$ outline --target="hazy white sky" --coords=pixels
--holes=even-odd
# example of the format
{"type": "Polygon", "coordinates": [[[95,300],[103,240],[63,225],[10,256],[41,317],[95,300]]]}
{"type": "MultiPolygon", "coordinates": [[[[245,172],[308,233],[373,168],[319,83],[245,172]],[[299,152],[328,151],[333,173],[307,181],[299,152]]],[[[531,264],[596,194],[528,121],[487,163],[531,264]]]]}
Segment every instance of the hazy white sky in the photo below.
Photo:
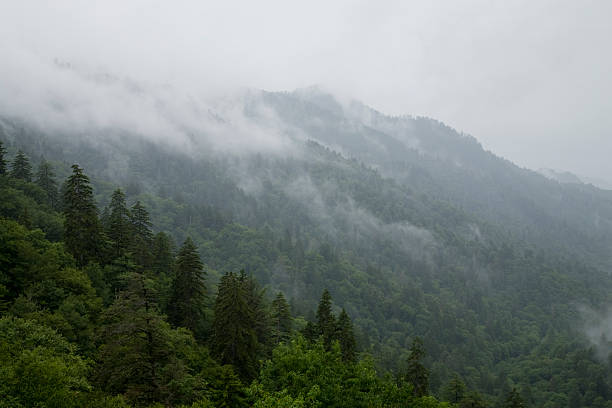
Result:
{"type": "Polygon", "coordinates": [[[0,68],[0,99],[8,100],[20,90],[20,80],[27,81],[35,76],[44,83],[46,76],[35,68],[39,62],[59,59],[95,71],[105,71],[154,83],[168,83],[197,92],[216,94],[240,85],[279,91],[315,84],[358,99],[386,113],[423,115],[436,118],[479,139],[487,149],[530,168],[549,167],[612,180],[612,55],[612,0],[565,0],[331,1],[144,1],[55,1],[0,0],[0,68]]]}

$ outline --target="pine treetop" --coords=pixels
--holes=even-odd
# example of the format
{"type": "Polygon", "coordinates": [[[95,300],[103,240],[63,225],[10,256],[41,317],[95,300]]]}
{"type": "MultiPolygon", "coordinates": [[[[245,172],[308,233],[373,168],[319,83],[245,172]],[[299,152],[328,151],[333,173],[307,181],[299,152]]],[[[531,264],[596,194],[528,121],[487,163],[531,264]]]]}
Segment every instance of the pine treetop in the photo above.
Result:
{"type": "Polygon", "coordinates": [[[32,182],[32,167],[27,157],[23,151],[19,150],[12,164],[11,176],[18,179],[21,179],[28,182],[32,182]]]}
{"type": "Polygon", "coordinates": [[[7,151],[4,147],[2,141],[0,141],[0,175],[3,175],[7,173],[7,162],[5,158],[7,151]]]}

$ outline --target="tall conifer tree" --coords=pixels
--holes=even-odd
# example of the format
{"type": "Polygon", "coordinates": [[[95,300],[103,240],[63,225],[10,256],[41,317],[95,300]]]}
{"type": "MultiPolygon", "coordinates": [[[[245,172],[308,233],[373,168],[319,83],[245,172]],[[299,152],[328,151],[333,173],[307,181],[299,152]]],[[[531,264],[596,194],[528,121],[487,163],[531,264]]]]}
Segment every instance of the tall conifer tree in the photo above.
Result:
{"type": "Polygon", "coordinates": [[[65,233],[64,238],[65,244],[70,253],[74,256],[79,266],[84,266],[89,262],[98,259],[100,254],[101,242],[101,229],[93,196],[93,191],[88,178],[77,164],[72,165],[73,173],[67,180],[63,188],[63,212],[65,217],[64,226],[65,233]]]}
{"type": "Polygon", "coordinates": [[[127,249],[131,239],[130,213],[126,205],[125,196],[121,189],[118,189],[113,192],[109,206],[109,210],[108,227],[106,232],[108,237],[112,241],[113,255],[115,258],[121,256],[127,249]]]}
{"type": "Polygon", "coordinates": [[[12,164],[11,176],[18,179],[21,179],[28,182],[32,182],[32,167],[27,157],[23,151],[19,150],[12,164]]]}
{"type": "Polygon", "coordinates": [[[404,380],[413,385],[413,392],[415,396],[420,397],[427,395],[429,386],[429,372],[422,362],[422,360],[425,356],[425,351],[423,342],[421,338],[416,337],[413,341],[411,346],[407,364],[404,374],[404,380]]]}
{"type": "Polygon", "coordinates": [[[151,269],[156,276],[161,275],[168,275],[173,271],[174,265],[174,257],[175,245],[171,237],[169,237],[165,232],[159,232],[153,237],[152,248],[152,264],[151,269]]]}
{"type": "Polygon", "coordinates": [[[152,224],[150,220],[149,213],[139,200],[132,207],[129,213],[129,218],[131,226],[131,233],[132,239],[129,247],[133,257],[138,264],[144,267],[150,267],[153,261],[152,259],[151,248],[153,240],[153,234],[151,230],[152,224]]]}
{"type": "Polygon", "coordinates": [[[94,378],[103,390],[114,394],[121,393],[138,406],[147,406],[155,402],[168,399],[171,393],[169,385],[172,381],[176,381],[186,374],[184,366],[174,355],[173,342],[177,336],[163,319],[154,301],[154,293],[151,282],[142,273],[130,272],[125,277],[124,289],[117,297],[114,302],[102,315],[102,326],[99,339],[102,343],[97,358],[98,364],[94,378]]]}
{"type": "Polygon", "coordinates": [[[292,320],[289,305],[281,291],[279,292],[273,301],[271,307],[272,339],[273,344],[275,345],[288,340],[290,336],[292,325],[292,320]]]}
{"type": "Polygon", "coordinates": [[[349,362],[354,362],[356,359],[356,342],[354,334],[353,325],[348,315],[343,308],[338,320],[337,337],[339,341],[343,360],[349,362]]]}
{"type": "Polygon", "coordinates": [[[318,335],[323,336],[324,345],[329,349],[333,340],[334,340],[336,327],[335,317],[332,311],[332,299],[329,291],[325,289],[320,300],[316,314],[318,335]]]}
{"type": "Polygon", "coordinates": [[[57,182],[55,179],[55,174],[52,167],[50,163],[43,159],[40,164],[37,173],[36,180],[36,184],[42,188],[45,192],[47,197],[47,203],[51,208],[56,209],[58,208],[58,187],[57,182]]]}
{"type": "Polygon", "coordinates": [[[191,330],[197,338],[202,339],[204,334],[204,314],[206,290],[204,281],[205,275],[203,264],[201,261],[196,248],[191,238],[187,238],[180,250],[176,259],[175,276],[172,285],[172,292],[170,301],[168,305],[168,313],[169,321],[175,326],[185,327],[191,330]]]}
{"type": "Polygon", "coordinates": [[[212,344],[212,351],[219,362],[223,364],[231,364],[242,379],[248,381],[252,380],[257,372],[256,354],[257,350],[257,339],[254,327],[253,313],[248,304],[244,287],[239,276],[230,272],[222,277],[218,287],[218,293],[214,308],[214,314],[212,344]]]}
{"type": "Polygon", "coordinates": [[[240,272],[239,279],[243,287],[249,309],[251,310],[253,321],[253,328],[255,332],[258,344],[257,349],[262,358],[266,357],[267,353],[271,352],[271,335],[270,331],[271,325],[269,312],[267,309],[264,301],[265,291],[252,276],[247,276],[244,271],[240,272]]]}
{"type": "Polygon", "coordinates": [[[3,141],[0,141],[0,175],[5,175],[7,172],[7,164],[5,156],[7,151],[6,150],[3,145],[3,141]]]}

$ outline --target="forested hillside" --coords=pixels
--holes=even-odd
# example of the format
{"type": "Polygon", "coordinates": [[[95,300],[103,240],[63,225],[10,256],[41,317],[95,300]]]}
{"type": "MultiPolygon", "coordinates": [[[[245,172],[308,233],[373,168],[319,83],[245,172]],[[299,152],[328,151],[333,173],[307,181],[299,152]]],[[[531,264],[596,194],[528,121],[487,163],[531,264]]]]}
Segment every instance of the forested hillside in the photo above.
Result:
{"type": "MultiPolygon", "coordinates": [[[[475,140],[428,118],[390,118],[357,103],[343,104],[313,89],[290,93],[251,92],[241,102],[249,129],[268,131],[271,122],[287,145],[279,148],[220,149],[194,133],[192,150],[120,129],[92,129],[88,134],[50,131],[23,118],[2,118],[0,136],[6,149],[1,179],[1,284],[3,387],[9,406],[29,406],[48,397],[47,406],[62,406],[68,397],[77,406],[146,406],[156,403],[168,406],[381,406],[445,406],[443,401],[463,407],[612,407],[612,375],[608,339],[588,339],[586,318],[611,305],[612,193],[581,184],[559,184],[485,152],[475,140]],[[44,367],[48,374],[33,375],[44,367]],[[32,383],[22,382],[28,372],[32,383]]],[[[212,115],[222,129],[233,119],[212,115]]]]}

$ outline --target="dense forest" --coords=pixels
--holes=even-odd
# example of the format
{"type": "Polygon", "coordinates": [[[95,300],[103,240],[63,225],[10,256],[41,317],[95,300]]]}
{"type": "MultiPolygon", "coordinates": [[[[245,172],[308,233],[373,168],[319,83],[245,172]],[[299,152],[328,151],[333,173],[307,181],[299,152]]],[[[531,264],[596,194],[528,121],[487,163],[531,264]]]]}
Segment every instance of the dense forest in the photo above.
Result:
{"type": "Polygon", "coordinates": [[[296,148],[288,154],[189,153],[132,134],[79,136],[46,132],[19,120],[3,119],[0,134],[0,297],[1,406],[77,406],[434,407],[612,407],[612,368],[608,338],[588,339],[585,319],[606,309],[612,300],[609,245],[612,234],[612,194],[587,185],[562,185],[494,157],[473,140],[429,119],[389,118],[359,106],[351,117],[322,95],[262,94],[249,100],[244,110],[254,122],[261,120],[254,105],[272,106],[286,122],[312,136],[304,140],[292,138],[296,148]]]}

